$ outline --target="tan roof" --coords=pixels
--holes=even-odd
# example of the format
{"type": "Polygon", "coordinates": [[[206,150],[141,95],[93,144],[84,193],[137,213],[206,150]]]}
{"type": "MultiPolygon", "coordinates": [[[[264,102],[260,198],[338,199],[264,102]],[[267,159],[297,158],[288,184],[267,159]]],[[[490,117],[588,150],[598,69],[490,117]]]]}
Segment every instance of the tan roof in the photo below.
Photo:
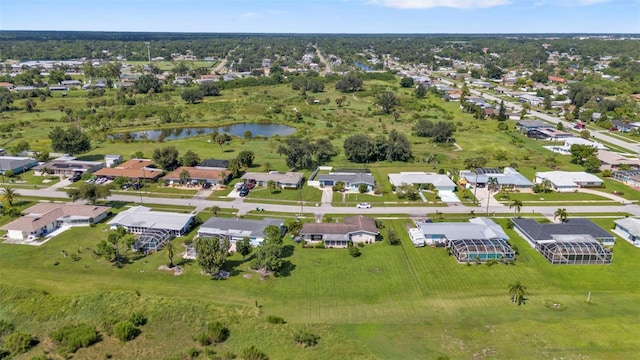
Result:
{"type": "Polygon", "coordinates": [[[343,223],[304,223],[302,227],[302,233],[315,234],[346,234],[358,231],[363,231],[377,234],[379,232],[374,219],[360,215],[345,218],[343,223]]]}
{"type": "Polygon", "coordinates": [[[602,162],[613,165],[631,165],[640,166],[640,159],[636,158],[626,158],[617,153],[612,152],[607,150],[598,150],[597,157],[602,162]]]}
{"type": "Polygon", "coordinates": [[[4,226],[3,229],[8,230],[18,230],[26,232],[31,232],[39,229],[55,221],[60,218],[67,216],[95,218],[109,211],[111,207],[74,204],[48,203],[39,203],[23,211],[28,214],[23,216],[4,226]]]}
{"type": "Polygon", "coordinates": [[[194,167],[180,167],[165,176],[164,179],[169,180],[180,180],[180,173],[184,170],[188,170],[190,179],[209,179],[222,180],[226,178],[231,172],[227,170],[209,169],[200,168],[194,167]]]}
{"type": "Polygon", "coordinates": [[[139,178],[154,179],[162,175],[163,171],[160,169],[149,167],[154,164],[151,160],[143,159],[132,159],[113,168],[103,168],[93,173],[98,176],[115,177],[122,176],[128,178],[139,178]]]}
{"type": "Polygon", "coordinates": [[[19,230],[25,232],[31,232],[40,229],[45,226],[55,221],[59,218],[63,216],[62,210],[57,209],[42,215],[29,214],[21,217],[8,224],[3,227],[6,230],[19,230]]]}

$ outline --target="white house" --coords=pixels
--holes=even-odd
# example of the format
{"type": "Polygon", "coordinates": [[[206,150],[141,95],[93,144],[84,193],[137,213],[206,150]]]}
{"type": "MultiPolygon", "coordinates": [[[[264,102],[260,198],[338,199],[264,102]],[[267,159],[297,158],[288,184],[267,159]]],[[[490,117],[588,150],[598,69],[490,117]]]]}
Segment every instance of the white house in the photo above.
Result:
{"type": "Polygon", "coordinates": [[[583,187],[601,187],[603,184],[603,180],[592,174],[584,172],[551,171],[547,172],[540,172],[536,173],[534,182],[539,184],[546,180],[550,182],[553,189],[559,192],[574,192],[583,187]]]}
{"type": "Polygon", "coordinates": [[[618,219],[614,220],[615,226],[616,227],[612,230],[623,239],[629,242],[636,247],[640,247],[640,219],[633,218],[629,218],[618,219]]]}
{"type": "Polygon", "coordinates": [[[65,226],[88,226],[99,222],[107,217],[110,207],[89,205],[52,203],[39,203],[23,211],[27,214],[19,218],[4,226],[3,229],[7,231],[7,235],[10,239],[19,240],[33,240],[46,235],[59,228],[65,226]]]}
{"type": "Polygon", "coordinates": [[[304,223],[300,232],[305,241],[312,243],[324,242],[324,247],[332,247],[343,248],[348,246],[349,242],[356,243],[373,243],[379,234],[379,230],[373,218],[361,216],[353,216],[345,218],[343,223],[304,223]]]}
{"type": "Polygon", "coordinates": [[[121,212],[112,219],[108,224],[112,229],[122,226],[130,232],[137,234],[141,234],[149,230],[165,230],[176,236],[185,234],[193,222],[194,214],[186,214],[170,212],[155,211],[150,208],[143,206],[135,206],[121,212]]]}
{"type": "Polygon", "coordinates": [[[440,191],[455,191],[456,187],[455,183],[450,178],[445,175],[439,174],[420,172],[402,172],[388,175],[390,182],[394,187],[398,187],[404,184],[411,184],[421,188],[427,188],[428,185],[432,185],[436,189],[440,191]]]}
{"type": "Polygon", "coordinates": [[[219,236],[229,240],[232,244],[246,237],[250,239],[252,246],[259,246],[264,240],[264,231],[266,227],[271,225],[279,227],[283,236],[286,232],[286,228],[282,219],[267,219],[260,220],[224,218],[212,217],[204,223],[198,230],[198,237],[206,237],[219,236]]]}

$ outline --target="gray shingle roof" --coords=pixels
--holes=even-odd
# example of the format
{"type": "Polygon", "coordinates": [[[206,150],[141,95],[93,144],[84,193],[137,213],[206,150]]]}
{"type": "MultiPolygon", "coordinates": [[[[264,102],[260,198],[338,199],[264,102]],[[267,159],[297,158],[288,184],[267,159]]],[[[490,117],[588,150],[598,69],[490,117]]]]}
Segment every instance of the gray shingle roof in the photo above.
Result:
{"type": "Polygon", "coordinates": [[[564,223],[554,223],[542,224],[532,219],[527,219],[517,218],[512,220],[516,226],[534,241],[553,240],[555,235],[589,235],[597,239],[614,237],[612,235],[588,219],[581,218],[569,219],[564,223]]]}

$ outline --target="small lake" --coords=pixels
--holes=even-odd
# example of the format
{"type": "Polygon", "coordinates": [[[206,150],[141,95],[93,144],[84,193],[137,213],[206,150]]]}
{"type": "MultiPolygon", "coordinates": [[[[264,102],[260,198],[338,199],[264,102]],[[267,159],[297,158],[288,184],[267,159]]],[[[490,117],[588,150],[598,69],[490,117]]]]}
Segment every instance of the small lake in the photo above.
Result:
{"type": "MultiPolygon", "coordinates": [[[[197,136],[210,134],[215,132],[222,133],[226,133],[233,136],[244,137],[245,131],[250,131],[253,136],[257,136],[270,137],[276,135],[284,136],[293,134],[296,130],[294,127],[278,124],[244,123],[212,128],[199,127],[189,128],[176,128],[155,130],[135,131],[128,133],[136,139],[157,140],[161,135],[164,140],[171,140],[182,139],[197,136]]],[[[121,132],[118,136],[123,136],[121,132]]]]}
{"type": "Polygon", "coordinates": [[[365,71],[373,71],[373,69],[359,62],[355,61],[354,60],[354,65],[365,71]]]}

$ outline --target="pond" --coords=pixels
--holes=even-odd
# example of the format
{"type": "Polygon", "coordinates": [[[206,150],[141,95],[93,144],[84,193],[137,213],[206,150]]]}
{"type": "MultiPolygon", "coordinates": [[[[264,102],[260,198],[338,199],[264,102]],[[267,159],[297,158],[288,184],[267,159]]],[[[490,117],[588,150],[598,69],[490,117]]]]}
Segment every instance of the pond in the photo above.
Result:
{"type": "MultiPolygon", "coordinates": [[[[226,133],[233,136],[244,137],[245,131],[250,131],[253,136],[259,136],[270,137],[276,135],[284,136],[292,134],[297,130],[294,127],[278,124],[241,123],[232,125],[212,128],[199,127],[189,128],[177,128],[154,130],[136,131],[127,133],[135,139],[141,139],[156,140],[161,136],[166,140],[182,139],[202,135],[206,135],[215,132],[222,133],[226,133]]],[[[121,137],[126,133],[120,133],[113,137],[121,137]]]]}
{"type": "Polygon", "coordinates": [[[354,65],[358,67],[364,71],[366,72],[373,71],[373,69],[359,62],[355,61],[354,60],[354,65]]]}

